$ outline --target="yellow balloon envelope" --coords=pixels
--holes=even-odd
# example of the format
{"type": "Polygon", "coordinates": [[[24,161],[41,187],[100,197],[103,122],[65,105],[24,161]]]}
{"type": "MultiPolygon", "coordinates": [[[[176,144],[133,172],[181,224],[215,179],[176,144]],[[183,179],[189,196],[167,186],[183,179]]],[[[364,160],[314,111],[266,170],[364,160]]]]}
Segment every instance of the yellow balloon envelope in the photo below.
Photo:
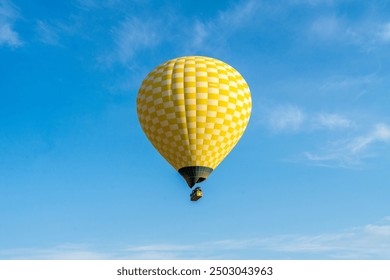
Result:
{"type": "Polygon", "coordinates": [[[199,56],[188,56],[170,60],[155,68],[143,81],[137,97],[137,113],[142,128],[149,140],[158,151],[184,178],[190,187],[197,183],[204,181],[234,147],[244,132],[249,120],[251,112],[251,97],[249,87],[239,72],[224,62],[212,58],[199,56]]]}

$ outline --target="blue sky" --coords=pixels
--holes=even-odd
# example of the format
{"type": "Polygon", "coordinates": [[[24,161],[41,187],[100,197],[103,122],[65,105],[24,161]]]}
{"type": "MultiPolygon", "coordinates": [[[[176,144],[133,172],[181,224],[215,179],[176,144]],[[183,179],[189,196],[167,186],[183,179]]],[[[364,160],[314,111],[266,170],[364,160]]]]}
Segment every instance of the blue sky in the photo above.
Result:
{"type": "Polygon", "coordinates": [[[32,1],[0,0],[0,259],[390,259],[390,112],[390,5],[389,1],[307,0],[264,1],[133,1],[111,0],[32,1]],[[143,133],[138,122],[135,105],[137,91],[144,77],[156,66],[170,59],[186,55],[203,55],[217,58],[233,66],[244,76],[251,89],[253,104],[252,116],[247,130],[239,143],[203,185],[204,197],[196,203],[189,202],[189,189],[179,174],[156,152],[143,133]]]}

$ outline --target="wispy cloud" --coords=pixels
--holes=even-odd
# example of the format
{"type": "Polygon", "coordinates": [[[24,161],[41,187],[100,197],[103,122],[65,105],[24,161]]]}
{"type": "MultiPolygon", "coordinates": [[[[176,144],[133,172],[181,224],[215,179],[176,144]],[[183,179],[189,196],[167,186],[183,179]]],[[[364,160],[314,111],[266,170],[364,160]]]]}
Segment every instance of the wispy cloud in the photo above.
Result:
{"type": "Polygon", "coordinates": [[[295,105],[280,105],[273,108],[264,109],[263,115],[267,116],[265,124],[269,127],[271,131],[278,134],[283,133],[297,134],[308,133],[321,133],[318,143],[320,148],[316,151],[304,151],[299,157],[294,157],[293,161],[304,162],[319,166],[351,168],[359,168],[363,167],[364,160],[380,156],[380,153],[376,153],[378,147],[380,149],[380,144],[385,145],[390,143],[390,126],[384,122],[379,122],[369,125],[358,122],[343,114],[323,112],[317,113],[307,112],[295,105]]]}
{"type": "Polygon", "coordinates": [[[390,22],[372,18],[372,14],[368,13],[364,16],[358,19],[359,20],[345,17],[337,16],[335,12],[323,15],[319,15],[312,20],[308,27],[308,34],[313,38],[322,42],[327,42],[338,43],[347,45],[357,47],[359,51],[369,53],[381,46],[381,45],[390,43],[390,22]]]}
{"type": "MultiPolygon", "coordinates": [[[[287,234],[265,237],[238,240],[233,239],[219,240],[211,242],[197,243],[189,245],[151,245],[140,247],[127,248],[130,251],[141,253],[138,256],[145,256],[149,254],[154,257],[159,255],[163,258],[167,255],[174,256],[177,258],[199,257],[208,259],[212,259],[216,256],[222,256],[236,258],[247,258],[246,255],[257,256],[263,258],[267,255],[279,258],[288,258],[299,255],[303,258],[328,259],[386,259],[390,257],[390,227],[384,219],[383,222],[376,224],[370,224],[352,228],[332,233],[324,233],[313,235],[291,235],[287,234]]],[[[137,255],[133,255],[136,259],[137,255]]]]}
{"type": "Polygon", "coordinates": [[[383,123],[378,123],[367,133],[350,138],[335,141],[327,145],[322,152],[318,153],[305,152],[304,154],[306,159],[316,164],[328,166],[337,166],[349,168],[361,165],[363,159],[374,155],[366,152],[375,144],[380,143],[390,143],[390,126],[383,123]]]}
{"type": "Polygon", "coordinates": [[[319,18],[315,19],[310,28],[311,32],[318,38],[325,40],[327,40],[339,38],[340,33],[344,33],[345,31],[343,25],[339,19],[337,17],[333,16],[324,16],[319,18]]]}
{"type": "Polygon", "coordinates": [[[247,239],[225,239],[203,242],[194,242],[185,244],[161,243],[106,249],[94,249],[92,244],[64,244],[46,248],[21,248],[0,250],[0,259],[130,259],[237,259],[260,258],[286,259],[293,258],[316,259],[390,259],[390,228],[389,219],[385,218],[379,222],[337,231],[324,233],[299,235],[293,234],[282,234],[271,236],[256,237],[247,239]]]}
{"type": "Polygon", "coordinates": [[[376,72],[374,72],[366,75],[358,76],[350,77],[352,76],[335,76],[331,77],[324,82],[320,87],[321,90],[329,91],[334,90],[348,90],[359,89],[361,90],[368,86],[376,83],[380,81],[380,78],[378,77],[376,72]]]}
{"type": "Polygon", "coordinates": [[[121,22],[117,27],[113,28],[112,32],[115,46],[114,51],[109,56],[104,58],[109,64],[117,61],[125,65],[131,60],[137,51],[151,48],[159,44],[162,39],[162,31],[158,20],[151,19],[146,21],[136,17],[130,17],[121,22]]]}
{"type": "Polygon", "coordinates": [[[319,128],[323,127],[329,129],[349,128],[353,125],[352,121],[343,116],[337,114],[321,113],[316,116],[314,120],[315,126],[319,127],[319,128]]]}
{"type": "MultiPolygon", "coordinates": [[[[133,59],[138,52],[150,50],[158,46],[168,46],[175,51],[182,53],[212,52],[216,53],[221,45],[226,45],[226,41],[240,29],[253,24],[254,20],[258,19],[258,12],[261,5],[259,1],[251,0],[244,0],[237,2],[224,10],[218,11],[215,16],[210,19],[205,20],[200,17],[190,18],[186,18],[168,7],[167,12],[159,14],[159,16],[149,15],[130,15],[115,26],[111,30],[114,46],[108,54],[100,56],[99,61],[103,62],[109,65],[118,62],[126,66],[133,59]]],[[[82,0],[83,6],[95,7],[96,1],[82,0]]]]}
{"type": "Polygon", "coordinates": [[[184,32],[188,32],[188,28],[192,30],[191,34],[195,35],[189,37],[186,44],[184,44],[184,48],[191,52],[210,50],[215,51],[218,46],[230,38],[236,32],[242,28],[249,25],[253,25],[256,20],[259,20],[259,12],[262,5],[261,1],[249,0],[245,0],[234,3],[236,4],[227,9],[219,12],[213,19],[205,21],[196,20],[195,22],[190,21],[184,32]]]}
{"type": "Polygon", "coordinates": [[[271,130],[275,132],[298,132],[302,131],[325,130],[329,130],[344,129],[353,127],[354,125],[353,121],[343,115],[335,113],[314,113],[306,112],[298,106],[289,104],[290,105],[280,105],[266,110],[267,119],[267,123],[271,130]]]}
{"type": "MultiPolygon", "coordinates": [[[[100,7],[99,6],[99,2],[95,0],[77,0],[77,2],[80,6],[81,7],[87,9],[91,9],[100,7]]],[[[104,2],[106,2],[105,0],[104,2]]]]}
{"type": "Polygon", "coordinates": [[[172,259],[202,259],[229,258],[231,251],[239,251],[248,249],[259,241],[256,239],[234,240],[235,239],[224,239],[222,240],[218,240],[206,242],[196,242],[189,244],[155,244],[144,246],[139,246],[129,247],[124,250],[128,253],[126,258],[139,259],[143,259],[153,255],[153,258],[164,259],[167,255],[172,259]]]}
{"type": "MultiPolygon", "coordinates": [[[[226,46],[226,41],[237,31],[246,26],[253,24],[253,20],[258,18],[257,13],[261,2],[253,0],[244,0],[235,3],[224,10],[216,11],[215,16],[205,21],[202,17],[184,17],[177,11],[177,7],[172,7],[168,5],[164,13],[156,13],[150,14],[150,11],[146,10],[140,15],[136,15],[132,13],[112,26],[110,31],[112,40],[105,49],[97,55],[97,63],[104,68],[110,68],[114,65],[119,65],[126,66],[127,71],[132,72],[124,75],[125,79],[119,77],[118,82],[114,82],[109,91],[117,92],[125,88],[127,89],[135,84],[139,84],[141,80],[145,76],[147,72],[143,65],[137,63],[137,57],[139,53],[155,52],[155,48],[159,48],[165,52],[169,48],[171,55],[207,54],[211,56],[218,56],[217,53],[226,51],[226,48],[220,49],[221,46],[226,46]],[[129,79],[133,80],[130,84],[129,79]]],[[[96,8],[96,1],[80,0],[80,4],[84,7],[89,7],[96,8]]]]}
{"type": "Polygon", "coordinates": [[[57,245],[53,247],[43,248],[20,248],[0,250],[0,259],[13,259],[44,260],[87,260],[108,259],[112,256],[106,253],[102,253],[92,249],[90,249],[88,245],[84,244],[75,244],[67,243],[65,244],[57,245]]]}
{"type": "Polygon", "coordinates": [[[14,28],[14,24],[18,16],[17,7],[9,1],[5,0],[0,0],[0,45],[7,45],[13,47],[19,47],[24,44],[20,38],[19,34],[14,28]]]}
{"type": "Polygon", "coordinates": [[[385,42],[390,42],[390,22],[387,22],[383,24],[379,27],[379,30],[378,35],[381,40],[385,42]]]}
{"type": "Polygon", "coordinates": [[[6,23],[0,27],[0,45],[8,45],[14,47],[18,47],[22,45],[22,43],[19,37],[18,33],[16,33],[13,29],[11,25],[6,23]]]}
{"type": "Polygon", "coordinates": [[[353,153],[357,153],[362,151],[366,149],[371,145],[377,142],[390,142],[390,127],[386,124],[380,123],[375,125],[373,129],[368,133],[365,135],[357,137],[353,139],[348,143],[347,148],[353,153]]]}
{"type": "Polygon", "coordinates": [[[284,106],[279,106],[272,110],[269,114],[268,121],[269,119],[269,124],[272,130],[278,132],[291,131],[295,131],[299,130],[304,123],[306,117],[302,110],[296,106],[290,105],[282,105],[284,106]]]}
{"type": "Polygon", "coordinates": [[[315,235],[297,236],[281,236],[277,239],[274,239],[271,246],[277,251],[286,252],[302,253],[307,256],[315,256],[315,258],[323,259],[388,259],[390,256],[390,237],[388,225],[371,225],[357,227],[338,232],[315,235]]]}
{"type": "Polygon", "coordinates": [[[193,36],[191,44],[188,44],[187,48],[190,49],[199,49],[203,46],[207,39],[210,34],[209,33],[208,26],[204,23],[198,20],[197,20],[194,22],[193,29],[194,36],[193,36]]]}
{"type": "Polygon", "coordinates": [[[390,225],[375,225],[369,224],[364,227],[364,230],[369,234],[375,235],[378,236],[390,236],[390,225]]]}
{"type": "Polygon", "coordinates": [[[52,45],[59,45],[59,39],[58,28],[44,21],[40,20],[38,20],[36,24],[36,30],[40,41],[45,44],[52,45]]]}
{"type": "Polygon", "coordinates": [[[230,9],[220,13],[216,23],[217,26],[224,28],[228,27],[236,29],[246,25],[246,24],[250,23],[255,16],[258,15],[258,11],[262,4],[258,1],[254,0],[247,0],[245,1],[240,1],[234,6],[230,9]]]}
{"type": "Polygon", "coordinates": [[[169,245],[163,244],[165,245],[160,244],[158,245],[152,245],[140,246],[130,247],[126,250],[129,251],[135,252],[154,251],[183,251],[192,250],[193,248],[193,246],[189,245],[169,245]]]}

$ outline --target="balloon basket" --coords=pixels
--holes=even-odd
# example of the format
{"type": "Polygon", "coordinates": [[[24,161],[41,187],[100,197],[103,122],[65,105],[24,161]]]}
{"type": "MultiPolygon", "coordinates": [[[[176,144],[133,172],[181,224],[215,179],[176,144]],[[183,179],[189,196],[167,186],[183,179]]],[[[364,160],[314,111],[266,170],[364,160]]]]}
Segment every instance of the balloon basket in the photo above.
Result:
{"type": "Polygon", "coordinates": [[[195,201],[199,200],[202,196],[202,190],[198,187],[196,187],[191,193],[190,195],[191,201],[195,201]]]}

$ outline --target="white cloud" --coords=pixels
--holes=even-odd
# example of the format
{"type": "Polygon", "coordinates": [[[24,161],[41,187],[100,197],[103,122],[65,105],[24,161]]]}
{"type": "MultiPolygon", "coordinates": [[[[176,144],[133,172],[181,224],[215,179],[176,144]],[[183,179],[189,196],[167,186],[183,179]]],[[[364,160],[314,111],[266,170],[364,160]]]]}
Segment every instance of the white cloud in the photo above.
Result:
{"type": "Polygon", "coordinates": [[[14,23],[18,17],[17,9],[11,2],[4,0],[0,0],[0,45],[7,45],[13,47],[20,47],[23,43],[20,38],[19,34],[14,30],[14,23]]]}
{"type": "Polygon", "coordinates": [[[148,251],[183,251],[192,250],[193,248],[192,246],[188,245],[180,245],[161,244],[157,245],[153,245],[139,246],[131,247],[127,248],[127,251],[141,252],[148,251]]]}
{"type": "Polygon", "coordinates": [[[38,19],[36,26],[37,33],[41,42],[50,45],[58,45],[59,43],[59,37],[57,28],[43,21],[39,20],[38,19]]]}
{"type": "Polygon", "coordinates": [[[91,249],[93,245],[81,244],[64,244],[48,248],[21,248],[0,250],[0,259],[7,259],[111,259],[235,259],[239,258],[246,259],[250,256],[260,258],[271,257],[276,258],[295,258],[330,259],[390,259],[390,227],[388,218],[384,218],[381,222],[332,232],[313,234],[282,234],[265,237],[257,237],[246,239],[225,239],[206,242],[197,241],[185,244],[152,244],[122,248],[113,248],[106,250],[91,249]]]}
{"type": "Polygon", "coordinates": [[[295,105],[287,104],[289,105],[280,105],[270,109],[268,108],[264,110],[264,114],[267,115],[267,124],[274,132],[291,132],[321,130],[325,130],[348,129],[353,127],[354,123],[348,118],[340,114],[334,113],[311,113],[303,111],[302,109],[295,105]]]}
{"type": "Polygon", "coordinates": [[[372,144],[376,142],[389,142],[390,140],[390,128],[388,125],[381,123],[375,125],[371,132],[365,135],[357,137],[353,139],[348,143],[347,148],[353,153],[357,153],[364,150],[365,149],[372,144]]]}
{"type": "Polygon", "coordinates": [[[386,125],[388,124],[381,123],[376,125],[373,131],[372,136],[373,139],[379,141],[383,141],[388,142],[390,139],[390,126],[386,125]]]}
{"type": "Polygon", "coordinates": [[[320,86],[320,89],[323,90],[327,91],[332,90],[345,90],[358,89],[362,90],[362,88],[366,87],[371,84],[372,84],[377,82],[381,80],[378,78],[376,72],[365,75],[352,77],[344,76],[334,76],[329,79],[320,86]]]}
{"type": "Polygon", "coordinates": [[[338,38],[340,34],[344,32],[342,24],[338,18],[334,16],[326,16],[318,18],[312,23],[310,30],[318,38],[323,39],[325,40],[338,38]]]}
{"type": "Polygon", "coordinates": [[[193,30],[188,34],[191,34],[186,41],[183,48],[188,52],[204,51],[204,50],[216,52],[220,45],[226,45],[226,41],[236,32],[242,28],[249,25],[253,25],[255,20],[259,20],[261,18],[259,13],[261,6],[261,2],[254,0],[248,0],[244,1],[239,1],[228,9],[220,12],[213,19],[206,21],[202,21],[198,20],[187,23],[190,26],[185,26],[181,32],[188,33],[188,29],[193,30]]]}
{"type": "Polygon", "coordinates": [[[379,27],[379,37],[382,41],[386,42],[390,42],[390,22],[388,22],[379,27]]]}
{"type": "Polygon", "coordinates": [[[108,62],[120,61],[123,64],[127,64],[133,57],[137,51],[147,48],[151,48],[159,44],[162,39],[162,26],[156,21],[152,19],[148,20],[149,21],[142,20],[136,17],[131,17],[121,22],[117,27],[113,29],[113,33],[115,46],[114,52],[112,52],[110,57],[107,58],[108,62]]]}
{"type": "MultiPolygon", "coordinates": [[[[157,17],[151,15],[145,21],[145,17],[132,16],[125,19],[112,29],[112,33],[114,44],[113,50],[107,55],[99,58],[100,61],[110,64],[116,62],[127,65],[136,54],[137,52],[150,49],[164,43],[169,43],[174,50],[183,53],[194,53],[204,51],[216,53],[221,45],[226,45],[226,40],[236,31],[248,25],[253,25],[253,21],[258,19],[259,1],[251,0],[241,1],[218,13],[209,20],[202,20],[199,18],[185,18],[179,14],[168,11],[157,17]]],[[[86,0],[84,6],[95,7],[95,1],[86,0]]],[[[80,1],[84,4],[84,0],[80,1]]]]}
{"type": "Polygon", "coordinates": [[[328,142],[322,141],[320,149],[316,152],[308,151],[303,152],[297,161],[305,160],[314,165],[332,167],[355,168],[361,168],[364,159],[373,158],[379,156],[374,149],[379,148],[379,144],[390,144],[390,126],[385,123],[377,123],[364,133],[360,132],[358,135],[357,131],[363,130],[360,125],[344,115],[336,113],[309,113],[304,111],[297,106],[291,105],[283,105],[268,109],[264,109],[263,115],[267,116],[266,119],[266,125],[273,131],[277,133],[289,132],[290,133],[307,133],[320,132],[328,138],[337,139],[328,142]]]}
{"type": "Polygon", "coordinates": [[[297,236],[283,236],[269,245],[276,251],[295,253],[302,253],[306,255],[312,255],[322,259],[386,259],[390,257],[390,235],[386,234],[378,234],[378,231],[386,231],[388,226],[372,225],[365,226],[353,228],[339,232],[315,235],[297,236]],[[375,231],[371,229],[375,227],[375,231]]]}
{"type": "Polygon", "coordinates": [[[194,33],[193,40],[191,46],[192,48],[197,49],[201,48],[205,42],[209,34],[207,28],[205,24],[199,21],[195,21],[194,28],[194,33]]]}
{"type": "Polygon", "coordinates": [[[305,115],[301,109],[296,106],[288,105],[283,105],[285,106],[280,106],[272,110],[269,115],[269,124],[271,129],[277,132],[288,131],[296,131],[301,128],[303,124],[305,119],[305,115]]]}
{"type": "Polygon", "coordinates": [[[212,242],[197,243],[189,245],[182,245],[178,246],[174,245],[167,246],[157,245],[144,246],[140,256],[161,256],[172,255],[176,258],[189,258],[186,256],[199,256],[206,259],[213,259],[216,255],[224,257],[235,256],[244,257],[249,250],[252,255],[264,256],[266,255],[271,256],[279,255],[283,258],[296,257],[297,255],[321,259],[386,259],[390,257],[390,226],[386,224],[369,224],[363,226],[332,233],[324,233],[312,235],[280,235],[239,240],[219,240],[212,242]],[[162,248],[166,249],[161,253],[162,248]]]}
{"type": "Polygon", "coordinates": [[[335,141],[327,145],[322,152],[318,153],[305,152],[304,155],[306,159],[319,165],[330,166],[338,166],[348,168],[356,167],[362,164],[362,159],[373,156],[373,154],[367,154],[367,150],[377,143],[390,143],[390,126],[383,123],[377,123],[368,133],[350,138],[335,141]]]}
{"type": "Polygon", "coordinates": [[[90,260],[107,259],[111,257],[109,254],[97,252],[97,251],[89,249],[87,245],[83,244],[73,244],[68,243],[46,248],[20,248],[12,249],[0,250],[0,259],[21,259],[36,260],[34,259],[43,260],[90,260]]]}
{"type": "Polygon", "coordinates": [[[390,225],[375,225],[369,224],[364,227],[364,229],[368,234],[386,236],[390,236],[390,225]]]}
{"type": "Polygon", "coordinates": [[[337,114],[333,114],[321,113],[316,116],[314,120],[315,126],[319,127],[323,127],[328,129],[347,128],[351,127],[352,125],[352,121],[342,116],[337,114]]]}
{"type": "Polygon", "coordinates": [[[331,167],[354,168],[361,167],[362,163],[362,159],[368,157],[362,154],[353,152],[350,144],[351,140],[347,140],[341,140],[335,141],[326,145],[323,149],[317,152],[305,152],[303,153],[305,160],[309,161],[310,163],[318,166],[331,167]]]}
{"type": "MultiPolygon", "coordinates": [[[[82,8],[89,9],[98,8],[99,6],[99,2],[95,0],[77,0],[77,4],[78,2],[79,4],[82,8]]],[[[106,2],[105,0],[104,2],[106,2]]]]}
{"type": "Polygon", "coordinates": [[[1,26],[0,27],[0,45],[8,45],[14,47],[18,47],[22,45],[22,43],[19,37],[18,33],[13,30],[11,25],[9,24],[5,24],[1,26]]]}
{"type": "Polygon", "coordinates": [[[330,153],[332,152],[325,153],[320,155],[311,153],[309,152],[305,152],[304,155],[309,161],[318,162],[328,161],[339,160],[344,161],[342,160],[343,158],[337,153],[330,153]]]}
{"type": "Polygon", "coordinates": [[[358,47],[359,51],[369,53],[381,46],[382,44],[390,42],[390,22],[381,22],[373,18],[371,14],[367,14],[367,16],[359,19],[360,20],[354,20],[350,18],[337,16],[330,14],[332,15],[317,16],[308,27],[308,33],[316,39],[320,39],[321,42],[328,41],[350,45],[358,47]]]}
{"type": "Polygon", "coordinates": [[[260,2],[256,0],[249,0],[245,1],[241,1],[230,9],[220,13],[217,19],[216,25],[221,28],[225,28],[230,27],[229,29],[234,28],[238,28],[246,24],[251,22],[251,20],[254,16],[258,15],[258,10],[260,7],[260,2]]]}

